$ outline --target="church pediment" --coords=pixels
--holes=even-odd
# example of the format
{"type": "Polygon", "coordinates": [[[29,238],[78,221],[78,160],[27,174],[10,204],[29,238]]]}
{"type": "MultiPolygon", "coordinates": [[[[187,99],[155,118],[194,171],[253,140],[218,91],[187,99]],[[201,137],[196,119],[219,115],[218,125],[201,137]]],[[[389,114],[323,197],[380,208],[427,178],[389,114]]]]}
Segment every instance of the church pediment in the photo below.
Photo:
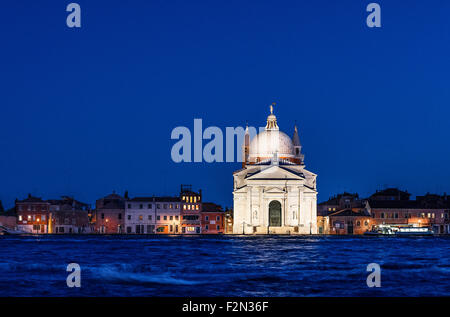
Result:
{"type": "Polygon", "coordinates": [[[292,171],[285,167],[281,167],[278,165],[274,165],[260,171],[247,175],[246,179],[249,180],[302,180],[305,178],[303,174],[295,171],[292,171]]]}
{"type": "Polygon", "coordinates": [[[279,187],[269,187],[264,190],[265,193],[283,193],[285,192],[283,188],[279,187]]]}

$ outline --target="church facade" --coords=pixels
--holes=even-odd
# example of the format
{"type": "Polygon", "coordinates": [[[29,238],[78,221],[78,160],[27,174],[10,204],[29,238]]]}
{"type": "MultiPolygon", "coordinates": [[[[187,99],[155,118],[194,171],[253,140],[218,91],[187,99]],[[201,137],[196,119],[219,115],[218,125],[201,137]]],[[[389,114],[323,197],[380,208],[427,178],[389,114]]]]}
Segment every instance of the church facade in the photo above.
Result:
{"type": "Polygon", "coordinates": [[[317,198],[316,179],[317,175],[305,169],[304,156],[301,152],[301,146],[296,126],[292,139],[279,129],[276,117],[271,106],[271,113],[268,117],[265,129],[251,140],[247,127],[243,147],[243,168],[233,173],[234,181],[233,201],[234,205],[234,215],[233,234],[317,234],[317,198]]]}

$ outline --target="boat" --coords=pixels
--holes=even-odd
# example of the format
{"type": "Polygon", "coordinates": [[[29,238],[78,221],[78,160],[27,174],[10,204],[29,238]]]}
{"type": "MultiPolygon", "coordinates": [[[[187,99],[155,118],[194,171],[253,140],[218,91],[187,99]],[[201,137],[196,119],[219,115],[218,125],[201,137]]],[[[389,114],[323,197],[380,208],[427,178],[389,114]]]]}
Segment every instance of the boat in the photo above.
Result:
{"type": "Polygon", "coordinates": [[[417,227],[410,225],[376,225],[378,226],[373,226],[371,230],[364,233],[364,235],[371,236],[427,236],[434,235],[433,230],[429,227],[417,227]]]}
{"type": "Polygon", "coordinates": [[[371,230],[364,233],[364,235],[372,236],[389,235],[395,235],[394,229],[389,226],[385,225],[375,225],[377,226],[373,226],[371,230]]]}
{"type": "Polygon", "coordinates": [[[433,230],[429,227],[399,227],[399,230],[394,233],[398,236],[427,236],[432,235],[434,234],[433,230]]]}

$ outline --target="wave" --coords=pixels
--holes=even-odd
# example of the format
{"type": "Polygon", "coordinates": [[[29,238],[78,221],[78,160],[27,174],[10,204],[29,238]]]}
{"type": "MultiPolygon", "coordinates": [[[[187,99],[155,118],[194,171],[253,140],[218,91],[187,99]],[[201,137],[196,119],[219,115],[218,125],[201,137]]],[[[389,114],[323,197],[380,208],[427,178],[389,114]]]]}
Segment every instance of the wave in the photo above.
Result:
{"type": "Polygon", "coordinates": [[[152,272],[145,272],[147,273],[139,272],[125,271],[114,267],[106,266],[102,266],[97,268],[91,268],[93,274],[95,279],[116,283],[131,284],[151,284],[174,285],[184,285],[189,286],[202,284],[207,282],[200,281],[188,280],[171,276],[171,274],[164,272],[160,273],[152,272]]]}

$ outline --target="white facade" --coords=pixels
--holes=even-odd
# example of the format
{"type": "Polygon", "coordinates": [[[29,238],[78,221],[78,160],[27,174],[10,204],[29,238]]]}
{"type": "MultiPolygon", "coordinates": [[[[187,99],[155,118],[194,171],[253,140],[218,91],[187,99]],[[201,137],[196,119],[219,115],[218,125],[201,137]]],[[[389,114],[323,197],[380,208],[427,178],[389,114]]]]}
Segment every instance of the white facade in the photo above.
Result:
{"type": "Polygon", "coordinates": [[[245,138],[244,149],[244,168],[234,173],[234,189],[233,193],[234,207],[234,217],[233,234],[317,234],[317,200],[316,179],[317,175],[306,170],[303,161],[303,157],[296,127],[294,135],[294,142],[285,134],[279,131],[275,116],[272,114],[268,116],[266,130],[257,136],[249,143],[245,138]],[[257,145],[257,149],[251,148],[257,145]]]}
{"type": "Polygon", "coordinates": [[[175,234],[180,233],[180,201],[178,197],[151,197],[147,198],[134,198],[125,202],[125,233],[132,234],[175,234]]]}

